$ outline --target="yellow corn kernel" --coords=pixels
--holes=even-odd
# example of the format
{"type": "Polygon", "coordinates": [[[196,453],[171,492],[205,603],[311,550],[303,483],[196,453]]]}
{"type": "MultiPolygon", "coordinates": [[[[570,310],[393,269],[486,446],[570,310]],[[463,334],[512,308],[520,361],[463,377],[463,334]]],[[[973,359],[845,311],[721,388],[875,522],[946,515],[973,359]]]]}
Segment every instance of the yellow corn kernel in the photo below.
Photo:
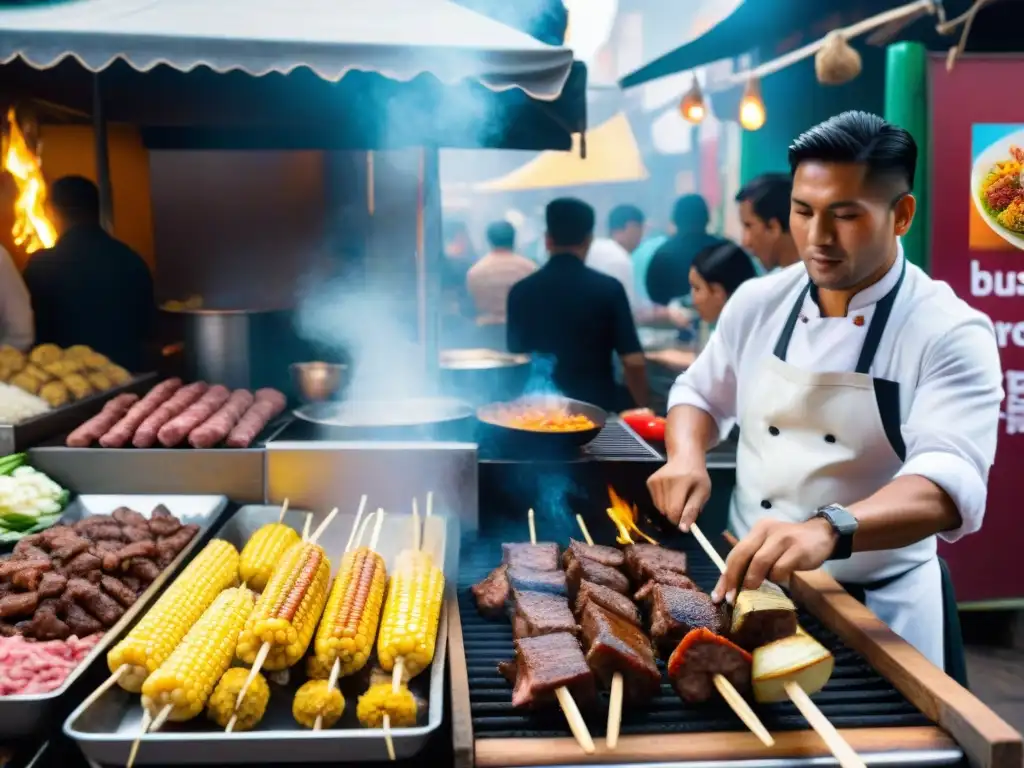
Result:
{"type": "Polygon", "coordinates": [[[414,696],[406,686],[402,685],[397,692],[393,691],[391,682],[373,684],[357,701],[357,718],[361,725],[368,728],[382,728],[384,715],[389,715],[389,727],[412,727],[416,725],[417,717],[417,704],[414,696]]]}
{"type": "Polygon", "coordinates": [[[286,552],[260,597],[238,640],[237,655],[244,664],[253,664],[264,642],[271,646],[265,661],[264,670],[276,671],[291,667],[302,659],[312,639],[327,599],[330,577],[331,565],[323,549],[315,544],[301,542],[294,545],[286,552]]]}
{"type": "Polygon", "coordinates": [[[365,547],[361,547],[344,555],[333,584],[316,637],[314,648],[318,662],[329,670],[336,659],[341,661],[340,677],[345,677],[356,673],[364,667],[372,651],[380,617],[386,583],[386,566],[380,555],[365,547]]]}
{"type": "Polygon", "coordinates": [[[153,717],[168,705],[173,706],[169,717],[170,721],[186,721],[198,716],[204,708],[220,678],[230,666],[234,656],[237,639],[254,605],[254,594],[246,588],[230,588],[219,595],[160,667],[147,678],[142,689],[143,704],[153,717]]]}
{"type": "Polygon", "coordinates": [[[275,567],[289,548],[300,541],[300,536],[293,528],[279,523],[272,523],[263,526],[253,533],[242,550],[239,569],[242,581],[258,592],[262,592],[266,587],[275,567]]]}
{"type": "Polygon", "coordinates": [[[236,667],[229,669],[223,674],[207,704],[207,716],[221,728],[226,728],[232,717],[237,715],[232,731],[248,731],[255,727],[262,719],[266,710],[270,695],[269,685],[262,674],[257,674],[253,680],[236,712],[235,707],[238,695],[244,685],[249,673],[247,668],[236,667]]]}
{"type": "Polygon", "coordinates": [[[306,658],[306,675],[308,679],[320,679],[327,680],[330,676],[331,666],[327,666],[321,663],[314,654],[306,658]]]}
{"type": "Polygon", "coordinates": [[[345,700],[340,690],[336,687],[329,687],[327,680],[310,680],[301,686],[296,693],[293,703],[292,713],[296,721],[301,725],[307,728],[312,729],[318,716],[322,717],[321,728],[331,728],[341,717],[345,708],[345,700]]]}
{"type": "Polygon", "coordinates": [[[127,664],[127,671],[120,674],[119,685],[126,690],[135,693],[141,692],[144,680],[161,665],[222,591],[237,584],[239,556],[234,546],[220,539],[213,539],[199,553],[122,641],[108,652],[107,659],[109,670],[114,674],[127,664]]]}
{"type": "Polygon", "coordinates": [[[399,557],[399,563],[392,577],[383,614],[377,648],[380,665],[386,672],[392,672],[397,657],[403,659],[403,679],[407,680],[417,675],[430,665],[433,659],[444,591],[444,575],[429,556],[422,553],[403,552],[399,557]]]}

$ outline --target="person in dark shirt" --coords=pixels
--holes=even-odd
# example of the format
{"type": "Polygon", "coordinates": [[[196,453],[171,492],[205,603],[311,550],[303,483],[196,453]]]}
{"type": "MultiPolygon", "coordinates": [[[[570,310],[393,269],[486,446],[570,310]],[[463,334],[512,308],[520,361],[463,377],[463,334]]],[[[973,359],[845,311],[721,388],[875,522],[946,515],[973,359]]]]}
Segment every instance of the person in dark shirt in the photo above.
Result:
{"type": "Polygon", "coordinates": [[[109,235],[101,226],[98,188],[91,180],[77,176],[66,176],[53,183],[49,194],[51,214],[59,236],[53,248],[36,252],[24,270],[24,279],[31,295],[36,323],[36,343],[55,343],[63,348],[82,343],[105,355],[117,364],[136,372],[144,370],[147,363],[146,347],[152,336],[155,315],[154,288],[151,274],[143,259],[129,247],[109,235]]]}
{"type": "Polygon", "coordinates": [[[661,246],[652,258],[647,272],[646,283],[648,295],[654,303],[667,306],[672,300],[688,296],[690,292],[689,275],[693,261],[697,254],[709,247],[723,243],[722,239],[708,233],[709,214],[706,202],[700,195],[691,194],[680,197],[675,204],[672,217],[675,234],[661,246]]]}
{"type": "Polygon", "coordinates": [[[588,267],[584,263],[593,237],[595,218],[593,209],[582,201],[566,198],[552,201],[546,209],[546,245],[551,256],[544,268],[514,284],[508,297],[507,339],[510,352],[554,357],[553,384],[566,396],[594,404],[611,411],[621,411],[634,406],[646,406],[649,397],[644,357],[624,287],[617,280],[588,267]],[[613,368],[613,353],[617,353],[622,363],[628,392],[616,383],[613,368]]]}

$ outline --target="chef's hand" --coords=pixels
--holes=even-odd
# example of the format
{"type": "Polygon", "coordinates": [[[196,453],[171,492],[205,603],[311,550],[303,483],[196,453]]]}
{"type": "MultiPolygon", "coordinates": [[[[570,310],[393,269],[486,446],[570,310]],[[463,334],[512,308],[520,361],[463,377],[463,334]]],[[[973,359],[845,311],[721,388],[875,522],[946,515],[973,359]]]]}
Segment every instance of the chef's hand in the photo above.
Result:
{"type": "Polygon", "coordinates": [[[650,476],[647,482],[654,504],[670,521],[687,533],[711,495],[711,484],[703,456],[695,459],[684,457],[672,459],[650,476]]]}
{"type": "Polygon", "coordinates": [[[756,589],[767,579],[776,583],[786,582],[794,571],[813,570],[821,566],[831,555],[835,547],[837,536],[831,525],[823,518],[815,518],[805,522],[795,523],[765,518],[756,523],[748,534],[732,550],[726,559],[726,567],[711,595],[716,603],[724,599],[732,604],[739,589],[756,589]]]}

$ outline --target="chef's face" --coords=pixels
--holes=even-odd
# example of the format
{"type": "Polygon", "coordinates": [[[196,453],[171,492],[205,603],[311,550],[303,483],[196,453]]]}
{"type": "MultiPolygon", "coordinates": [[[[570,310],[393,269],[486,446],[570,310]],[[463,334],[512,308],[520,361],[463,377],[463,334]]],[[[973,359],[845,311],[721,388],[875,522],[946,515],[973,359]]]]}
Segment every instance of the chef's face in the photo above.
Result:
{"type": "Polygon", "coordinates": [[[794,175],[790,230],[811,279],[819,288],[829,290],[852,290],[869,285],[883,274],[895,256],[896,238],[908,232],[916,207],[913,196],[901,188],[898,180],[867,179],[867,168],[864,164],[805,161],[798,166],[794,175]]]}
{"type": "Polygon", "coordinates": [[[739,206],[739,212],[742,228],[742,246],[759,259],[766,269],[772,270],[777,266],[779,260],[777,254],[778,244],[783,235],[782,228],[778,221],[773,218],[770,222],[766,222],[756,213],[750,200],[743,200],[739,206]]]}
{"type": "Polygon", "coordinates": [[[689,271],[689,281],[691,288],[691,303],[703,321],[707,323],[716,323],[728,298],[722,285],[709,283],[705,280],[695,268],[691,267],[689,271]]]}

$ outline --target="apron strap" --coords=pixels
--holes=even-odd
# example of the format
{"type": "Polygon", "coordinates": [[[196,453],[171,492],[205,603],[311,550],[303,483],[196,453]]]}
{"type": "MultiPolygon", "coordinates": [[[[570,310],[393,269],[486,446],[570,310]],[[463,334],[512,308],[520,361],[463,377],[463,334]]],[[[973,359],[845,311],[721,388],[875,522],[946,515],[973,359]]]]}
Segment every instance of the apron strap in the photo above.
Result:
{"type": "Polygon", "coordinates": [[[805,299],[809,292],[812,284],[809,281],[799,295],[793,307],[774,349],[774,355],[782,361],[786,360],[789,345],[805,299]]]}
{"type": "Polygon", "coordinates": [[[906,269],[906,260],[904,259],[900,275],[896,284],[877,304],[865,338],[855,371],[857,373],[865,374],[869,372],[880,343],[885,327],[890,316],[899,290],[904,280],[906,269]]]}

